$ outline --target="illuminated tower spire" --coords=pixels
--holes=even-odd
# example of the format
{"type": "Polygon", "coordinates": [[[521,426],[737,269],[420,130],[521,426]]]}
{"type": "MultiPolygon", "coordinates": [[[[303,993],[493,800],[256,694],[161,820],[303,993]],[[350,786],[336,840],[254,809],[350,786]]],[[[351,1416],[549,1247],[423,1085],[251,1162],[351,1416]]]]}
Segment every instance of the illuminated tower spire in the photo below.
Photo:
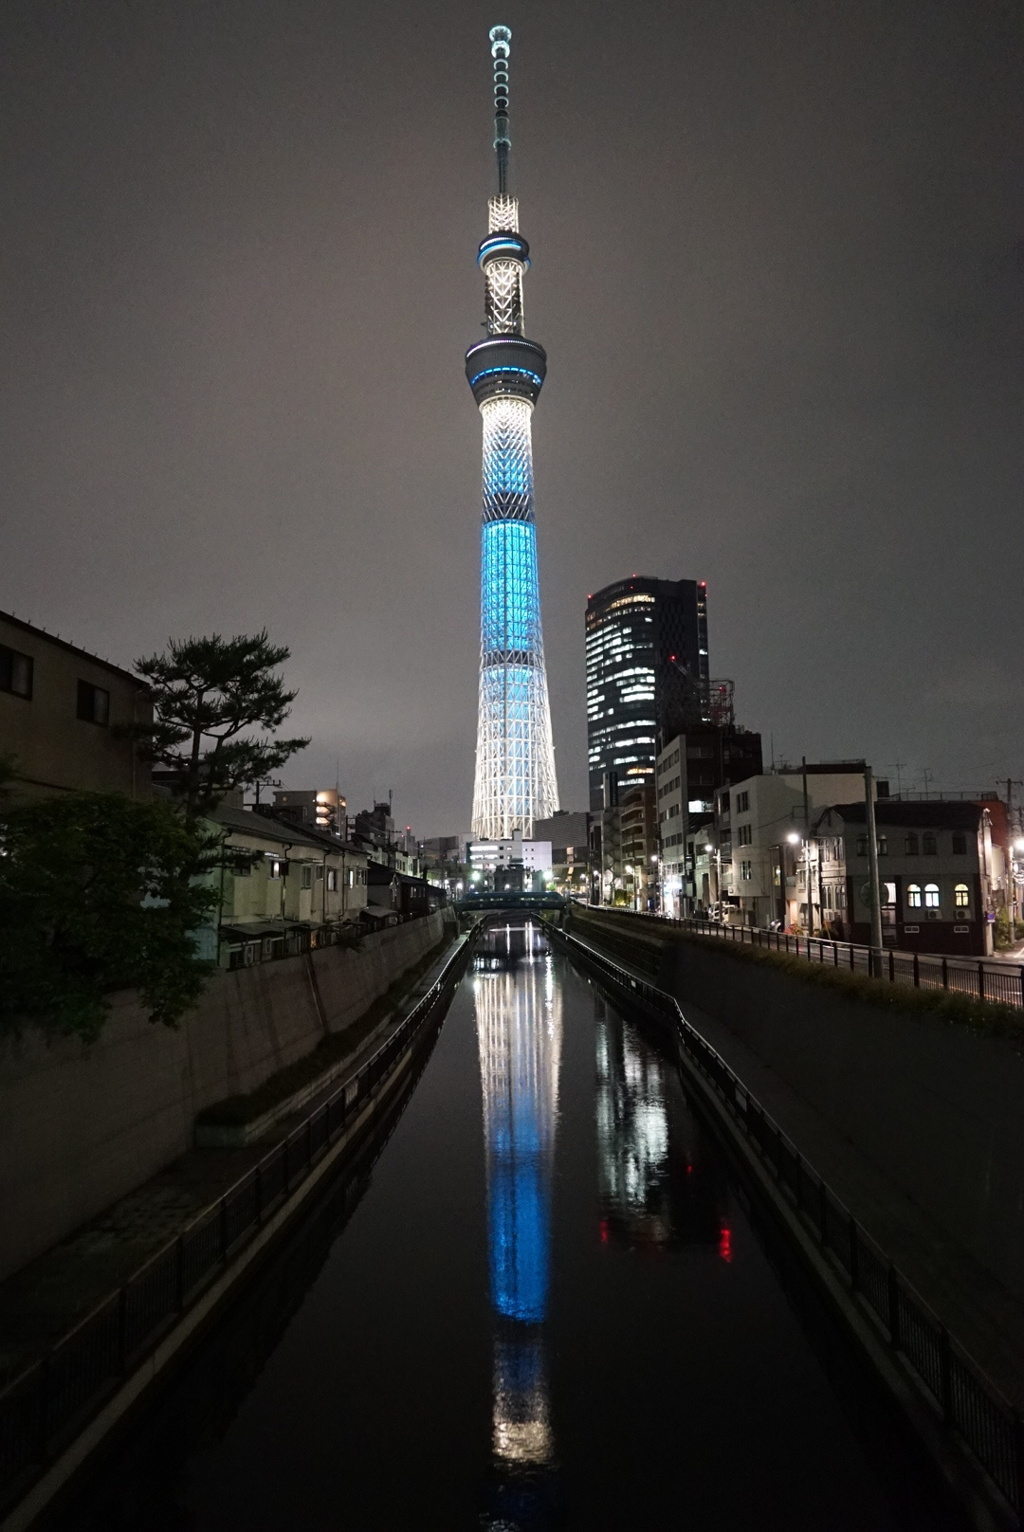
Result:
{"type": "Polygon", "coordinates": [[[508,190],[510,29],[499,25],[490,31],[494,76],[497,194],[488,200],[488,234],[479,247],[478,262],[485,276],[487,337],[466,353],[466,374],[483,419],[483,511],[481,587],[481,661],[477,750],[472,830],[479,839],[510,838],[516,828],[529,838],[534,820],[550,816],[559,807],[542,641],[533,498],[531,415],[546,375],[546,354],[539,344],[524,337],[522,290],[530,249],[518,231],[518,204],[508,190]]]}

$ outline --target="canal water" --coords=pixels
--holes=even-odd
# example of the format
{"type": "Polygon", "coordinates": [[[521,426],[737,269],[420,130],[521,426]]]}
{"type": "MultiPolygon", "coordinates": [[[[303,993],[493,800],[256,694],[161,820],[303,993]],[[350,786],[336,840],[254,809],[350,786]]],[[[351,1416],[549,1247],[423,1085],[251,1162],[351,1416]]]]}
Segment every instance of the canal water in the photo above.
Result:
{"type": "Polygon", "coordinates": [[[455,996],[437,1042],[387,1137],[342,1174],[177,1379],[45,1524],[62,1532],[193,1531],[332,1532],[392,1529],[771,1529],[876,1532],[941,1524],[914,1489],[914,1474],[887,1433],[862,1429],[873,1408],[851,1401],[812,1315],[762,1235],[720,1149],[689,1111],[677,1075],[658,1047],[530,924],[493,930],[455,996]]]}

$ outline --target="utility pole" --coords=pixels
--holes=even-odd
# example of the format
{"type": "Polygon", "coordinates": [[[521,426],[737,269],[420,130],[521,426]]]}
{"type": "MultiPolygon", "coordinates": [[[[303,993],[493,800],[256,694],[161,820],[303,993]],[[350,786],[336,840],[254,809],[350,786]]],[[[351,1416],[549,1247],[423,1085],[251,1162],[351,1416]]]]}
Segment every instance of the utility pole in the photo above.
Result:
{"type": "Polygon", "coordinates": [[[873,772],[871,765],[865,764],[864,777],[869,863],[871,922],[871,970],[879,975],[881,971],[882,937],[881,900],[875,808],[873,772]]]}

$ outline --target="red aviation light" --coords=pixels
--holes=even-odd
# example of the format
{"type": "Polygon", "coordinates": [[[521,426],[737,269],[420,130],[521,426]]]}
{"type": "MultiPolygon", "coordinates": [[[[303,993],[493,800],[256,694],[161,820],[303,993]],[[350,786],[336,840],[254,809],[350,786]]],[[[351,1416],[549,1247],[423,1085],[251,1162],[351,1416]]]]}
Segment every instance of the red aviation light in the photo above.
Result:
{"type": "Polygon", "coordinates": [[[732,1259],[731,1232],[729,1227],[723,1226],[720,1231],[720,1237],[718,1251],[720,1258],[729,1265],[732,1259]]]}

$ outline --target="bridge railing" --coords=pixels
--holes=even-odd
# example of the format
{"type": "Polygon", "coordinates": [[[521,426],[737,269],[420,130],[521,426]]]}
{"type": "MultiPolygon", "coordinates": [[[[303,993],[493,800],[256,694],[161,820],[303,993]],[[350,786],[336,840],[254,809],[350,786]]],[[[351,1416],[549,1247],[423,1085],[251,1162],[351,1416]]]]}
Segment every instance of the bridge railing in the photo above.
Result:
{"type": "Polygon", "coordinates": [[[849,1291],[895,1353],[904,1358],[923,1395],[945,1425],[963,1441],[1020,1520],[1024,1523],[1024,1434],[1020,1416],[962,1346],[953,1339],[936,1314],[705,1038],[687,1021],[674,997],[624,968],[575,936],[557,930],[552,933],[628,1002],[647,1008],[677,1031],[688,1056],[766,1164],[779,1188],[844,1280],[849,1291]]]}
{"type": "Polygon", "coordinates": [[[810,962],[841,968],[895,984],[946,991],[1018,1007],[1024,1006],[1024,966],[1012,963],[904,951],[886,947],[880,949],[818,937],[792,934],[744,925],[734,925],[693,917],[677,920],[662,916],[637,916],[715,939],[786,953],[810,962]]]}
{"type": "Polygon", "coordinates": [[[237,1255],[257,1236],[266,1219],[287,1203],[341,1134],[345,1133],[396,1066],[415,1035],[460,977],[470,945],[464,939],[435,981],[381,1046],[327,1099],[214,1203],[149,1259],[56,1344],[0,1390],[0,1515],[18,1501],[53,1459],[73,1441],[130,1373],[145,1359],[237,1255]]]}

